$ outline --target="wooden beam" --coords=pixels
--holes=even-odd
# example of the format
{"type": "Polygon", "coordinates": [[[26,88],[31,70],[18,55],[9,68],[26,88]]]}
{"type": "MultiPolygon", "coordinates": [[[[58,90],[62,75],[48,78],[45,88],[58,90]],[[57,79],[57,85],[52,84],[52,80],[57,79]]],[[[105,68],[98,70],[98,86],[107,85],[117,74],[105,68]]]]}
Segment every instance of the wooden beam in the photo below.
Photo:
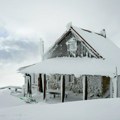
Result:
{"type": "Polygon", "coordinates": [[[87,76],[85,76],[85,100],[87,100],[88,96],[88,85],[87,76]]]}
{"type": "Polygon", "coordinates": [[[87,100],[88,96],[88,89],[87,76],[83,76],[83,100],[87,100]]]}
{"type": "Polygon", "coordinates": [[[32,93],[32,82],[31,75],[29,73],[30,81],[30,96],[32,93]]]}
{"type": "Polygon", "coordinates": [[[61,102],[64,102],[65,94],[65,76],[63,76],[65,75],[61,76],[61,102]]]}
{"type": "Polygon", "coordinates": [[[44,73],[44,86],[43,97],[44,101],[46,98],[46,75],[44,73]]]}
{"type": "Polygon", "coordinates": [[[39,92],[43,92],[43,88],[42,81],[42,74],[39,74],[38,83],[38,88],[39,92]]]}
{"type": "Polygon", "coordinates": [[[110,79],[110,98],[114,97],[113,96],[113,82],[111,77],[110,79]]]}
{"type": "Polygon", "coordinates": [[[116,66],[116,97],[118,97],[118,70],[116,66]]]}
{"type": "Polygon", "coordinates": [[[117,77],[116,77],[112,79],[114,82],[114,88],[113,86],[114,89],[113,98],[117,98],[118,96],[118,84],[117,77]]]}
{"type": "Polygon", "coordinates": [[[32,93],[32,86],[31,79],[31,75],[30,74],[26,74],[27,78],[27,92],[29,95],[29,97],[32,93]],[[28,77],[29,77],[29,78],[28,79],[28,77]]]}

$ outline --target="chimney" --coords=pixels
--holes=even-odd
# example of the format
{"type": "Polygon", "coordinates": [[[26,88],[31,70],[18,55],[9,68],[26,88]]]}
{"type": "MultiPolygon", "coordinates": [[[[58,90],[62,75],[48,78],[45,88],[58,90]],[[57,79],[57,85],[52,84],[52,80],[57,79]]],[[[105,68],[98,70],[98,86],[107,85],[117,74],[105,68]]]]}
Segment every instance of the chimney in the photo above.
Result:
{"type": "Polygon", "coordinates": [[[41,38],[40,41],[40,51],[41,61],[45,60],[44,59],[44,42],[41,38]]]}
{"type": "Polygon", "coordinates": [[[106,32],[104,28],[100,33],[102,36],[106,38],[106,32]]]}

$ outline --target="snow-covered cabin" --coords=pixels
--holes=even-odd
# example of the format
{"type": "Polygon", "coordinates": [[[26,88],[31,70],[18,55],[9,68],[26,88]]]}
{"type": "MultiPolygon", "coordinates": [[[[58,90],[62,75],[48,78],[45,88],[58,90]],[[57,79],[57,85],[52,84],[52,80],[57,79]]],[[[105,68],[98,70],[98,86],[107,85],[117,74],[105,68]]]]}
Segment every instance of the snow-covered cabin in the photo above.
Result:
{"type": "Polygon", "coordinates": [[[119,77],[120,73],[120,50],[112,41],[107,38],[106,33],[104,29],[99,33],[92,32],[92,31],[76,27],[72,25],[69,25],[64,33],[46,53],[44,53],[42,62],[20,68],[19,71],[25,75],[24,94],[26,95],[34,93],[39,91],[43,95],[43,99],[46,99],[46,93],[52,94],[56,95],[57,94],[61,96],[61,100],[63,103],[65,99],[69,99],[69,96],[74,94],[78,96],[78,98],[83,99],[103,98],[110,97],[116,97],[120,96],[119,77]],[[68,98],[64,97],[69,93],[68,98]],[[81,94],[82,98],[78,95],[81,94]]]}

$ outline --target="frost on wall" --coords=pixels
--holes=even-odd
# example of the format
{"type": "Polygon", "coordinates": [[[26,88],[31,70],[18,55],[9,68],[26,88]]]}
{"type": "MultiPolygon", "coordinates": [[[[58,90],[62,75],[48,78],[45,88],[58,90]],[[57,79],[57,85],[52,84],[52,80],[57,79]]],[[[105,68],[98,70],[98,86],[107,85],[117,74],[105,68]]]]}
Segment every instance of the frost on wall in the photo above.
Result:
{"type": "MultiPolygon", "coordinates": [[[[102,76],[93,76],[89,75],[88,77],[87,75],[88,92],[87,90],[88,94],[88,99],[93,98],[100,98],[105,97],[105,94],[109,94],[109,82],[106,83],[106,82],[105,78],[104,80],[102,76]]],[[[65,87],[66,91],[70,91],[70,93],[72,93],[79,94],[83,92],[83,84],[82,82],[83,76],[78,77],[78,78],[73,75],[66,75],[65,78],[65,87]]],[[[61,76],[58,74],[54,75],[49,75],[48,78],[49,79],[48,82],[49,80],[48,85],[48,89],[56,89],[60,90],[61,82],[60,83],[61,79],[61,76]]]]}
{"type": "Polygon", "coordinates": [[[101,76],[87,76],[88,82],[88,96],[89,98],[94,97],[102,97],[102,80],[101,76]]]}
{"type": "Polygon", "coordinates": [[[82,76],[81,76],[77,78],[73,75],[69,76],[69,78],[70,79],[66,80],[66,90],[71,91],[74,93],[78,93],[76,94],[82,93],[83,89],[82,82],[82,76]]]}
{"type": "MultiPolygon", "coordinates": [[[[87,81],[88,87],[88,92],[87,90],[88,94],[88,98],[97,97],[102,97],[102,85],[101,76],[87,76],[87,79],[88,83],[87,81]]],[[[82,77],[81,75],[79,78],[74,77],[74,82],[72,84],[68,84],[68,87],[66,87],[71,89],[67,89],[73,91],[73,93],[77,93],[78,94],[83,92],[83,88],[82,77]]]]}
{"type": "Polygon", "coordinates": [[[48,89],[54,89],[52,90],[60,89],[60,82],[61,76],[58,74],[54,74],[56,75],[51,75],[47,76],[48,82],[48,89]]]}

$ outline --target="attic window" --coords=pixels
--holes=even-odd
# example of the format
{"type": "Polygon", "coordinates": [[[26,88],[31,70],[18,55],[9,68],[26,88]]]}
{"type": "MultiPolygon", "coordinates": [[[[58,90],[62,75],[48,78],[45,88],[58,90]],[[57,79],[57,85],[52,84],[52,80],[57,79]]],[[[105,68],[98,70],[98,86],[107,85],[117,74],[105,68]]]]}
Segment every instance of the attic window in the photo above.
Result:
{"type": "Polygon", "coordinates": [[[77,42],[75,38],[71,38],[68,42],[67,40],[66,46],[67,44],[67,50],[70,52],[75,52],[77,49],[77,42]]]}

